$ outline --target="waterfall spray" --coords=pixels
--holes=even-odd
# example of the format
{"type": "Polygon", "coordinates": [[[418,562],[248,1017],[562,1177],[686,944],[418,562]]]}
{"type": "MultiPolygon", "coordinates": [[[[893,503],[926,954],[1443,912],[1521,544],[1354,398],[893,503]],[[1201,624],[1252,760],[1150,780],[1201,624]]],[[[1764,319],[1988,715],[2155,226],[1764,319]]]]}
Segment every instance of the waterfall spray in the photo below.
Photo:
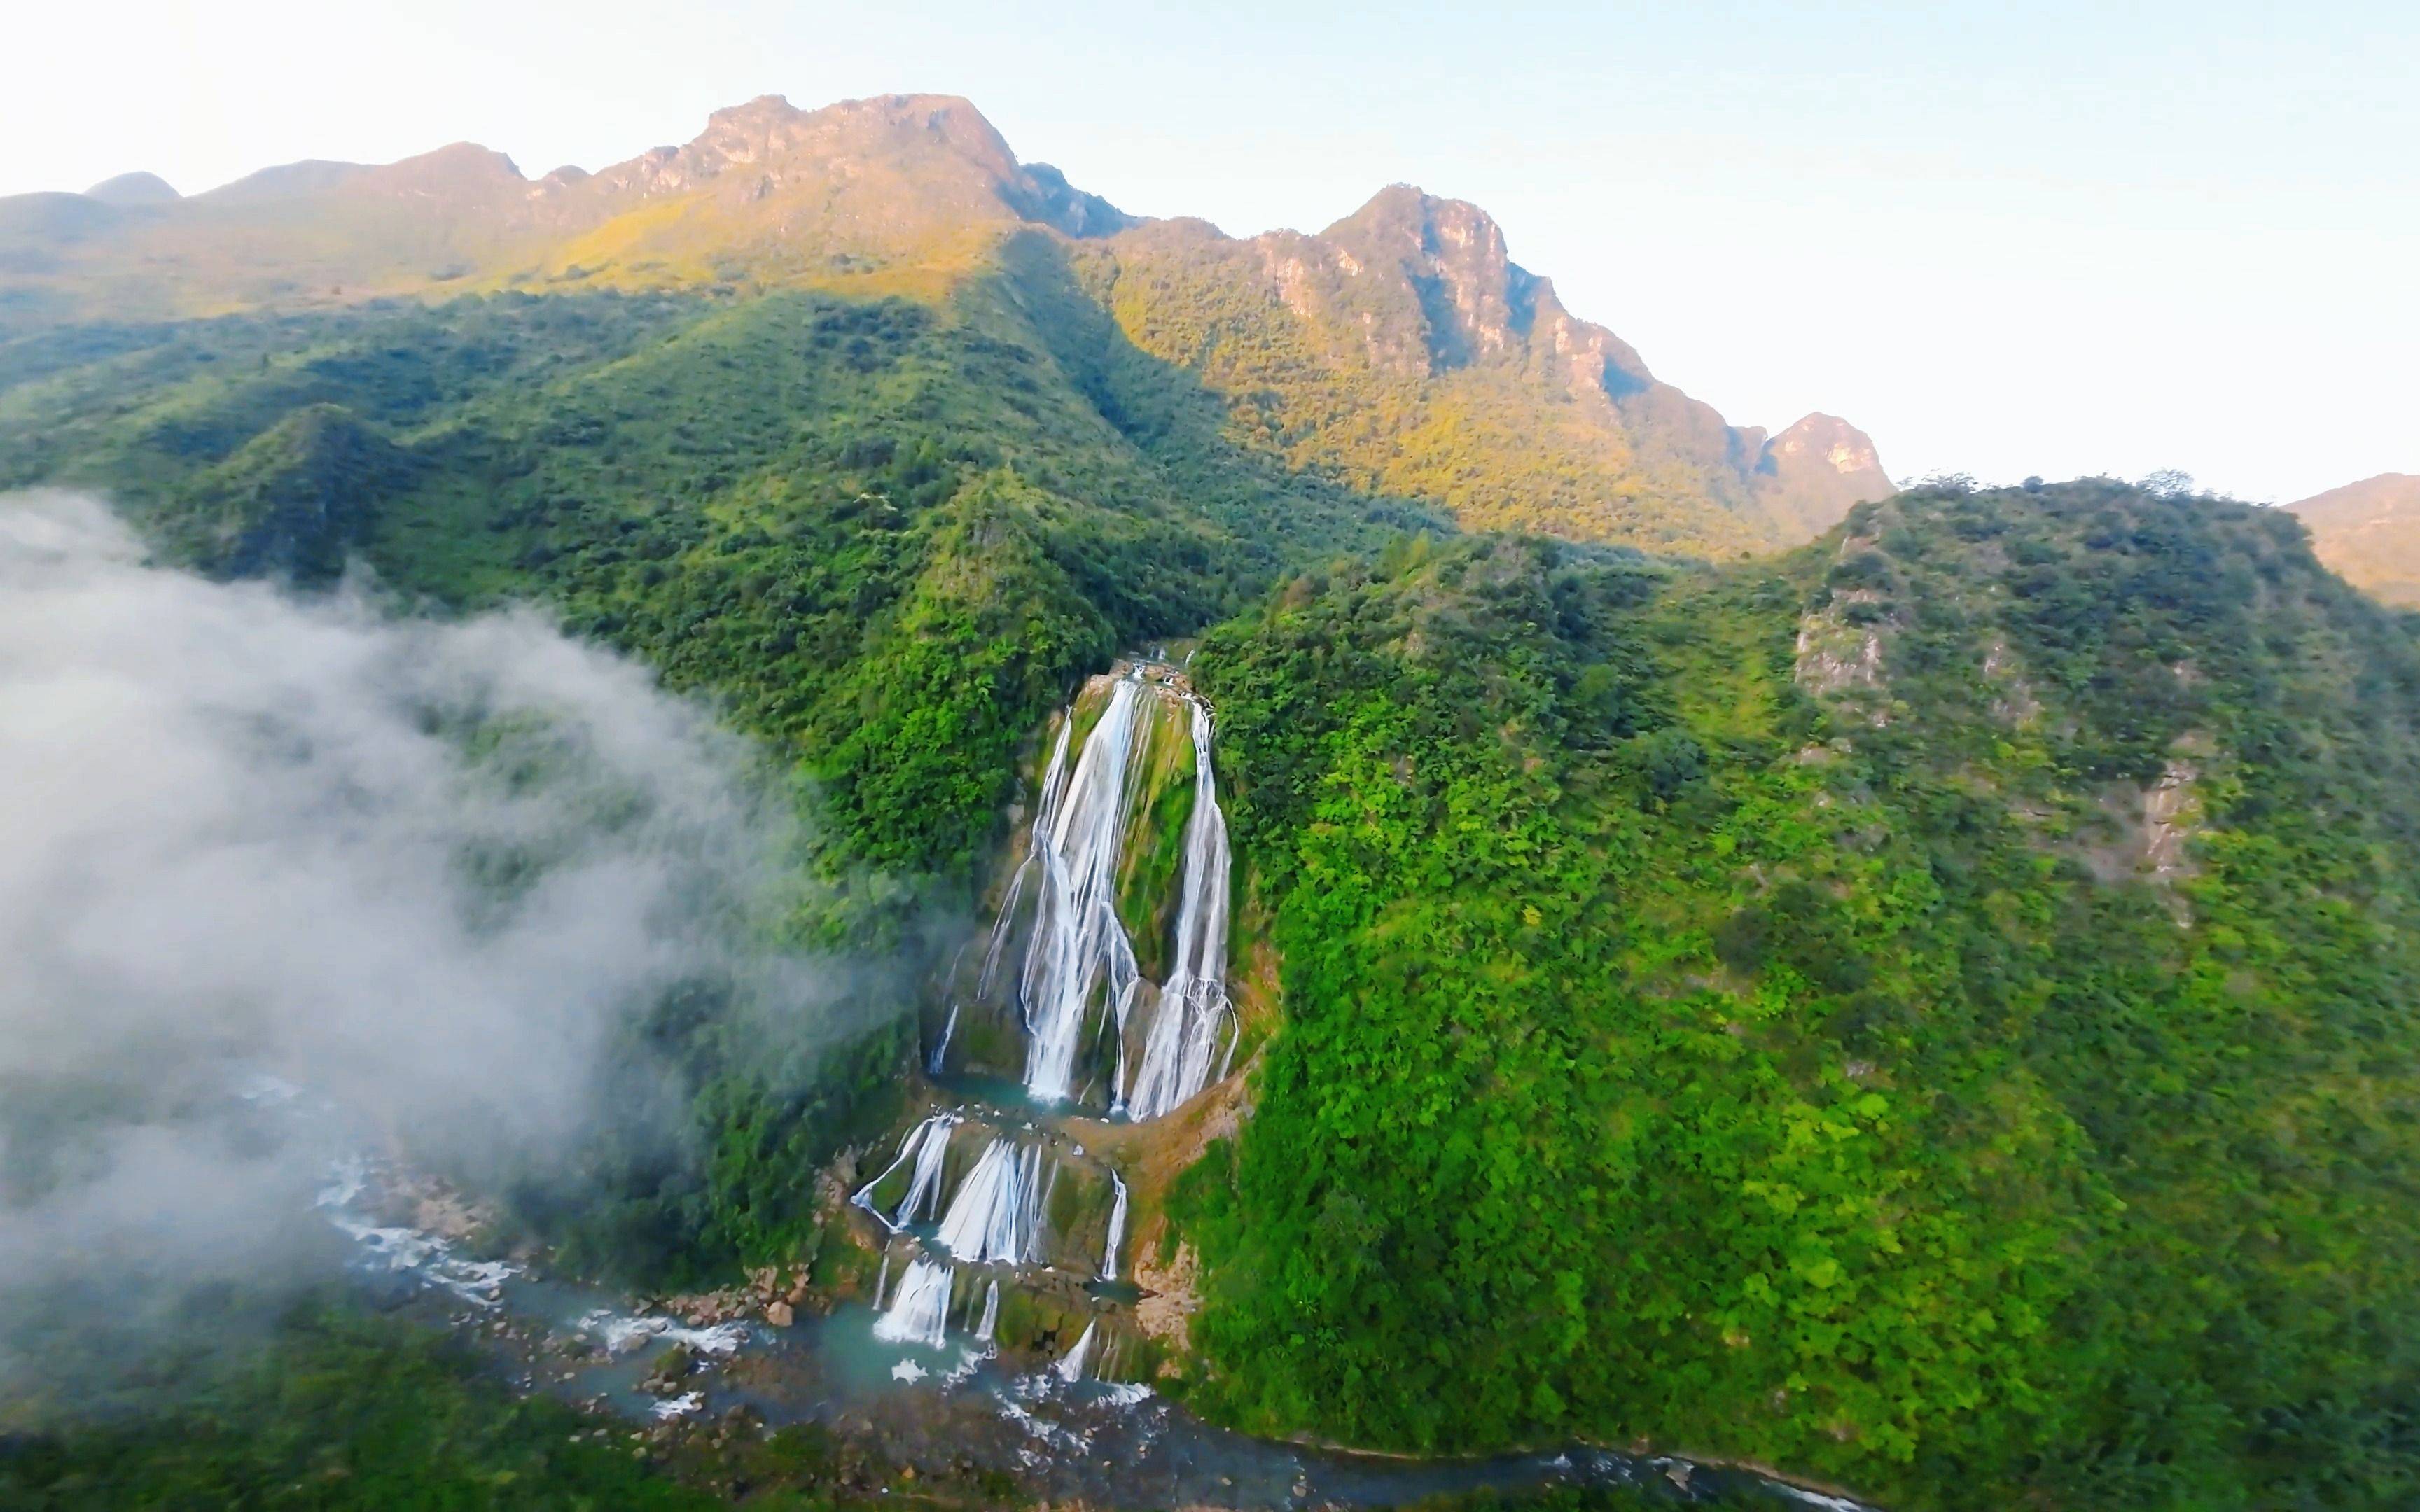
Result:
{"type": "Polygon", "coordinates": [[[1075,1344],[1063,1358],[1052,1366],[1063,1382],[1072,1384],[1083,1378],[1085,1364],[1095,1335],[1097,1320],[1089,1321],[1075,1344]]]}

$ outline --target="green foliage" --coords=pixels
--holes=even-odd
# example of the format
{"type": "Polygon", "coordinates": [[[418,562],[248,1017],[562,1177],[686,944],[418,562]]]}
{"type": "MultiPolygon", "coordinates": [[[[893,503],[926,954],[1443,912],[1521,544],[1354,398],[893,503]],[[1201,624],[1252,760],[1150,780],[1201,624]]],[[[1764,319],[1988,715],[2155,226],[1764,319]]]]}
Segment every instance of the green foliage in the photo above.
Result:
{"type": "Polygon", "coordinates": [[[1393,572],[1335,567],[1206,638],[1195,669],[1220,711],[1237,841],[1274,911],[1288,1020],[1266,1052],[1254,1117],[1180,1183],[1173,1209],[1208,1262],[1201,1401],[1252,1427],[1296,1427],[1406,1448],[1473,1447],[1573,1436],[1681,1443],[1817,1472],[1909,1506],[2392,1506],[2420,1488],[2412,1348],[2383,1320],[2420,1304],[2412,1055],[2411,895],[2420,809],[2420,658],[2405,628],[2316,568],[2290,521],[2239,506],[2082,485],[2028,494],[1915,496],[1854,514],[1845,532],[1781,564],[1666,579],[1564,563],[1538,545],[1481,541],[1393,572]],[[1878,674],[1827,679],[1818,652],[1872,636],[1878,674]]]}
{"type": "MultiPolygon", "coordinates": [[[[0,1437],[0,1504],[25,1512],[81,1512],[104,1508],[309,1507],[317,1512],[418,1507],[701,1510],[732,1504],[734,1486],[748,1487],[748,1504],[773,1512],[892,1504],[891,1495],[849,1495],[837,1489],[840,1455],[819,1428],[791,1427],[763,1441],[751,1434],[711,1453],[695,1445],[635,1455],[620,1420],[597,1420],[549,1396],[514,1395],[451,1336],[328,1306],[298,1312],[267,1338],[200,1357],[130,1408],[25,1426],[0,1437]]],[[[995,1504],[995,1499],[941,1489],[940,1504],[995,1504]]]]}
{"type": "MultiPolygon", "coordinates": [[[[721,1497],[683,1484],[634,1456],[618,1435],[592,1434],[597,1424],[549,1396],[520,1397],[483,1378],[477,1360],[444,1337],[331,1310],[303,1317],[230,1360],[202,1361],[143,1415],[50,1424],[0,1441],[0,1503],[28,1512],[75,1512],[102,1508],[521,1508],[700,1509],[726,1504],[721,1497]]],[[[801,1509],[836,1504],[812,1492],[779,1488],[750,1504],[801,1509]]]]}
{"type": "Polygon", "coordinates": [[[1494,267],[1465,265],[1470,282],[1448,295],[1437,278],[1397,264],[1437,236],[1419,195],[1389,190],[1353,220],[1312,239],[1284,232],[1249,241],[1229,240],[1201,222],[1169,221],[1077,247],[1073,259],[1090,311],[1103,309],[1138,348],[1190,373],[1218,402],[1222,433],[1251,454],[1371,493],[1424,501],[1473,530],[1518,530],[1708,558],[1806,538],[1806,530],[1767,517],[1719,415],[1668,386],[1641,380],[1598,353],[1591,364],[1573,347],[1609,335],[1578,328],[1535,285],[1494,267]],[[1466,340],[1465,322],[1484,317],[1490,299],[1546,301],[1528,310],[1501,309],[1502,326],[1466,340]]]}
{"type": "MultiPolygon", "coordinates": [[[[526,595],[720,704],[814,796],[830,903],[796,930],[816,944],[878,941],[909,876],[964,898],[1046,714],[1117,649],[1211,625],[1193,669],[1218,709],[1230,820],[1281,964],[1285,1023],[1261,1052],[1254,1116],[1180,1180],[1174,1210],[1208,1261],[1196,1400],[1247,1426],[1419,1448],[1632,1437],[1786,1463],[1918,1506],[2367,1507],[2420,1495],[2419,1357],[2401,1325],[2420,1304],[2412,1052],[2420,668],[2410,627],[2319,572],[2288,517],[2095,483],[1993,494],[1941,487],[1858,510],[1837,535],[1784,562],[1675,576],[1537,542],[1380,536],[1422,521],[1401,502],[1350,491],[1399,484],[1314,411],[1370,397],[1314,373],[1263,405],[1138,348],[1278,341],[1266,313],[1207,304],[1040,237],[1016,239],[946,308],[814,295],[497,298],[164,326],[76,328],[0,344],[0,482],[101,485],[187,560],[318,579],[355,548],[397,591],[464,608],[526,595]]],[[[574,1187],[522,1193],[520,1211],[582,1264],[686,1280],[814,1246],[801,1174],[854,1128],[882,1120],[906,1029],[879,1024],[826,1063],[789,1066],[728,1002],[702,985],[628,1029],[677,1074],[618,1089],[682,1140],[593,1143],[574,1187]]],[[[1445,411],[1403,491],[1445,498],[1503,450],[1454,451],[1445,411]]],[[[1233,371],[1286,371],[1277,347],[1233,371]]]]}
{"type": "Polygon", "coordinates": [[[947,308],[818,296],[511,296],[131,328],[74,327],[0,345],[0,484],[80,483],[107,488],[176,555],[214,568],[323,579],[354,548],[395,588],[460,607],[536,595],[580,628],[643,656],[674,687],[706,692],[821,787],[830,820],[831,863],[964,878],[996,836],[1018,747],[1074,682],[1121,646],[1192,631],[1265,583],[1293,551],[1335,550],[1417,517],[1286,472],[1221,440],[1212,401],[1187,377],[1137,353],[1104,317],[1084,323],[1058,251],[1039,238],[947,308]]]}
{"type": "MultiPolygon", "coordinates": [[[[1047,713],[1122,646],[1188,632],[1266,583],[1291,551],[1345,547],[1409,516],[1246,457],[1218,439],[1215,402],[1123,343],[1111,324],[1058,317],[1072,286],[1050,244],[1038,239],[994,278],[967,285],[950,307],[814,295],[498,297],[137,327],[79,326],[0,343],[0,486],[53,481],[106,487],[171,557],[215,569],[323,580],[356,554],[398,594],[466,609],[525,596],[652,665],[667,685],[709,698],[797,778],[825,887],[792,933],[811,947],[903,950],[918,893],[958,903],[997,840],[1023,749],[1047,713]]],[[[602,1101],[624,1116],[582,1146],[579,1167],[519,1182],[516,1215],[579,1267],[666,1285],[696,1282],[811,1244],[809,1170],[890,1109],[909,1042],[904,1026],[876,1025],[811,1065],[785,1063],[797,1033],[772,1031],[706,989],[675,995],[633,1032],[627,1080],[602,1101]]]]}

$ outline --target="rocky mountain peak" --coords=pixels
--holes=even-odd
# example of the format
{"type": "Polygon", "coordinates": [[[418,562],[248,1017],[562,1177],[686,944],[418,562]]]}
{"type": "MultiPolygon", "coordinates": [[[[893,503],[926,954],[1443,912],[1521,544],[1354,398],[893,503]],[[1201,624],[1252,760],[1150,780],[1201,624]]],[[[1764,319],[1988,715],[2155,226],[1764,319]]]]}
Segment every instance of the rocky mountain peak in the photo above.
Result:
{"type": "Polygon", "coordinates": [[[1882,472],[1878,454],[1869,437],[1843,419],[1820,412],[1808,414],[1762,444],[1762,455],[1776,468],[1827,468],[1845,476],[1882,472]]]}
{"type": "Polygon", "coordinates": [[[1431,365],[1440,368],[1465,366],[1507,355],[1517,347],[1535,317],[1533,296],[1543,283],[1510,262],[1501,228],[1483,209],[1467,202],[1435,197],[1410,184],[1395,184],[1382,190],[1355,213],[1330,225],[1318,239],[1341,249],[1355,265],[1388,272],[1408,282],[1417,294],[1425,320],[1431,365]]]}
{"type": "Polygon", "coordinates": [[[1383,189],[1355,213],[1328,227],[1318,239],[1340,249],[1353,264],[1388,270],[1408,283],[1419,298],[1432,369],[1507,363],[1533,366],[1560,387],[1591,397],[1618,400],[1652,387],[1654,379],[1637,351],[1606,330],[1573,316],[1560,302],[1551,282],[1512,262],[1502,228],[1484,208],[1466,201],[1431,195],[1414,185],[1399,184],[1383,189]]]}
{"type": "Polygon", "coordinates": [[[1753,468],[1758,494],[1769,515],[1789,533],[1812,536],[1829,528],[1857,503],[1887,497],[1894,491],[1870,438],[1844,419],[1815,411],[1761,443],[1753,468]]]}
{"type": "MultiPolygon", "coordinates": [[[[812,111],[798,109],[781,95],[767,95],[713,112],[700,135],[679,147],[662,147],[596,174],[584,194],[654,196],[681,193],[720,183],[719,195],[750,204],[804,191],[820,202],[834,194],[880,196],[863,213],[889,222],[929,210],[963,215],[978,211],[985,199],[1022,219],[1039,221],[1078,236],[1107,234],[1132,223],[1106,201],[1075,189],[1054,168],[1021,165],[995,127],[968,100],[950,95],[889,95],[842,101],[812,111]]],[[[570,190],[577,181],[564,178],[553,188],[570,190]]]]}

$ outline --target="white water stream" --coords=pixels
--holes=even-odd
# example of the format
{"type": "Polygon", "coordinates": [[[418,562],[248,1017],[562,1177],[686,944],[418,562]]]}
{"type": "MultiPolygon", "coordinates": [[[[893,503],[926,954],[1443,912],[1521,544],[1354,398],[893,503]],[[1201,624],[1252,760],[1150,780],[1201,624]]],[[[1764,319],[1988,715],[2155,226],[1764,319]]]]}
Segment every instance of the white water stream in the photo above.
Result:
{"type": "MultiPolygon", "coordinates": [[[[1078,1061],[1088,1030],[1106,1013],[1119,1035],[1118,1057],[1109,1090],[1112,1112],[1139,1120],[1165,1116],[1226,1072],[1235,1036],[1225,985],[1231,855],[1214,774],[1211,710],[1190,692],[1136,670],[1114,679],[1099,717],[1078,749],[1072,739],[1075,709],[1064,717],[1045,773],[1026,858],[1012,877],[990,938],[976,992],[987,997],[1019,926],[1028,887],[1037,888],[1016,980],[1016,1004],[1028,1039],[1024,1083],[1035,1100],[1057,1103],[1077,1096],[1078,1061]],[[1187,721],[1194,765],[1194,801],[1185,836],[1177,918],[1167,981],[1154,994],[1145,993],[1133,943],[1116,909],[1122,857],[1144,787],[1142,763],[1155,719],[1181,709],[1187,721]],[[1126,1031],[1139,1005],[1149,1000],[1148,1019],[1136,1066],[1126,1064],[1126,1031]]],[[[936,1063],[955,1026],[954,1003],[936,1063]]]]}
{"type": "Polygon", "coordinates": [[[853,1196],[850,1201],[878,1218],[893,1233],[923,1217],[930,1217],[938,1206],[951,1134],[959,1120],[954,1114],[935,1114],[910,1131],[892,1164],[853,1196]],[[912,1156],[914,1163],[907,1191],[893,1211],[886,1215],[874,1204],[873,1193],[912,1156]]]}
{"type": "Polygon", "coordinates": [[[1090,1000],[1105,985],[1109,1007],[1122,1024],[1140,979],[1131,943],[1116,912],[1118,861],[1140,773],[1132,762],[1139,714],[1150,694],[1140,678],[1129,675],[1115,682],[1107,705],[1078,757],[1071,777],[1056,769],[1068,754],[1064,725],[1036,818],[1028,863],[1038,864],[1041,889],[1033,931],[1020,977],[1019,1004],[1029,1036],[1025,1083],[1034,1098],[1062,1103],[1073,1096],[1075,1067],[1090,1000]]]}
{"type": "Polygon", "coordinates": [[[1083,1379],[1087,1358],[1095,1336],[1098,1322],[1089,1322],[1066,1355],[1053,1366],[1063,1381],[1070,1384],[1083,1379]]]}
{"type": "Polygon", "coordinates": [[[940,1222],[936,1242],[961,1262],[975,1264],[998,1262],[1019,1265],[1039,1260],[1042,1202],[1039,1143],[1020,1149],[1016,1141],[1004,1136],[993,1139],[963,1181],[940,1222]]]}
{"type": "MultiPolygon", "coordinates": [[[[1063,716],[1043,775],[1026,856],[1011,878],[984,953],[974,997],[997,1008],[1005,983],[1025,1037],[1024,1088],[1036,1103],[1063,1103],[1105,1094],[1112,1118],[1161,1119],[1227,1073],[1236,1033],[1226,984],[1232,856],[1213,764],[1213,721],[1209,706],[1164,671],[1137,667],[1110,678],[1091,728],[1078,740],[1076,706],[1063,716]],[[1150,845],[1142,812],[1179,718],[1191,748],[1192,789],[1175,894],[1165,984],[1156,987],[1141,975],[1136,947],[1117,908],[1130,845],[1150,845]],[[1118,1051],[1105,1090],[1088,1050],[1113,1032],[1118,1051]]],[[[1046,1265],[1046,1217],[1062,1156],[1045,1165],[1045,1138],[997,1133],[962,1174],[949,1175],[951,1143],[964,1119],[937,1112],[908,1134],[890,1165],[851,1198],[897,1235],[919,1224],[918,1255],[877,1304],[880,1338],[938,1346],[947,1319],[954,1267],[1046,1265]],[[877,1206],[876,1190],[900,1194],[877,1206]]],[[[1097,1280],[1118,1280],[1128,1218],[1129,1189],[1115,1169],[1097,1280]]],[[[1072,1384],[1100,1350],[1098,1323],[1092,1321],[1050,1370],[1072,1384]]],[[[987,1279],[973,1338],[989,1345],[1000,1323],[1000,1277],[987,1279]]],[[[961,1028],[962,1004],[954,1001],[928,1063],[938,1073],[961,1028]]],[[[975,1305],[969,1296],[956,1321],[963,1328],[975,1305]]]]}
{"type": "Polygon", "coordinates": [[[1211,1079],[1210,1067],[1224,1030],[1230,1055],[1233,1049],[1232,1011],[1225,987],[1231,857],[1223,814],[1218,803],[1211,756],[1211,717],[1206,704],[1188,699],[1195,773],[1195,799],[1186,836],[1185,861],[1171,968],[1160,995],[1139,1070],[1125,1099],[1126,1115],[1139,1121],[1162,1117],[1199,1092],[1211,1079]]]}
{"type": "Polygon", "coordinates": [[[874,1335],[888,1342],[911,1343],[938,1350],[946,1339],[946,1316],[954,1281],[953,1267],[921,1256],[911,1263],[902,1279],[891,1307],[876,1319],[874,1335]]]}
{"type": "Polygon", "coordinates": [[[1108,1234],[1101,1277],[1104,1281],[1114,1281],[1118,1274],[1118,1258],[1123,1241],[1128,1208],[1128,1191],[1122,1178],[1112,1170],[1109,1177],[1114,1184],[1114,1200],[1109,1222],[1108,1234]]]}

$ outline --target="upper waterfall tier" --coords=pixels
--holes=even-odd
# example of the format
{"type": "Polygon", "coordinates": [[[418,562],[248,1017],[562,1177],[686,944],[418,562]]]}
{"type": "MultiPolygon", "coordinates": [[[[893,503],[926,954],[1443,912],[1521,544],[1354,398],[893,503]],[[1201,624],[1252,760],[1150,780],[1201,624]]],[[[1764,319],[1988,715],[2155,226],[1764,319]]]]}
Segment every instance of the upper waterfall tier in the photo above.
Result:
{"type": "MultiPolygon", "coordinates": [[[[970,995],[972,1005],[1012,1018],[1023,1040],[1022,1078],[1031,1096],[1048,1103],[1087,1101],[1137,1119],[1163,1117],[1225,1072],[1236,1032],[1226,986],[1231,855],[1214,775],[1212,711],[1167,669],[1145,664],[1094,680],[1059,721],[1041,784],[1025,856],[1010,879],[970,995]]],[[[960,1038],[962,1002],[954,999],[932,1060],[937,1071],[960,1038]]]]}

